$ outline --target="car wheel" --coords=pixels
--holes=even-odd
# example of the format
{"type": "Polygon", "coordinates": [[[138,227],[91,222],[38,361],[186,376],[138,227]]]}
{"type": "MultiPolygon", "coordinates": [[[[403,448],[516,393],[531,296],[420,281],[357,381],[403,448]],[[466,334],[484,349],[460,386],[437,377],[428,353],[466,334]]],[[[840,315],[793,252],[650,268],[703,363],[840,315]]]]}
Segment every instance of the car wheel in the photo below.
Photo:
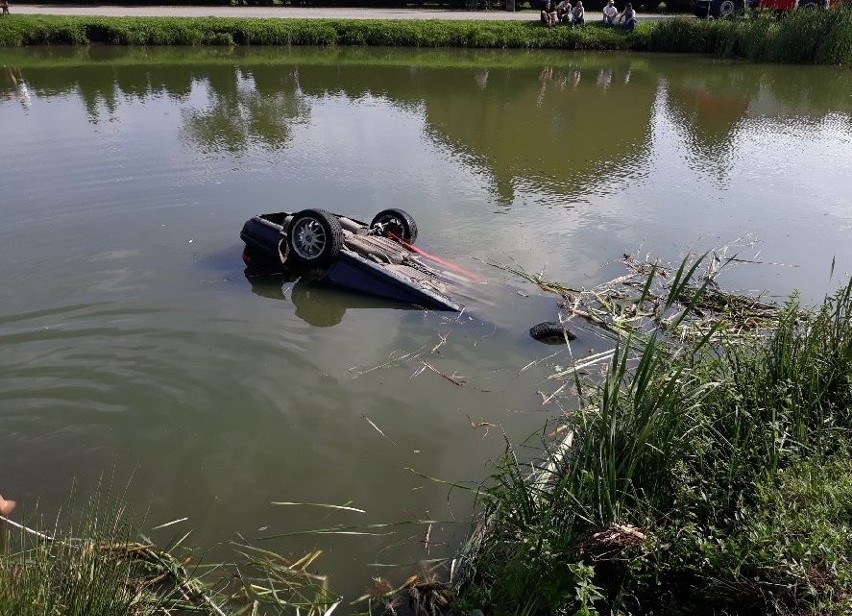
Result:
{"type": "Polygon", "coordinates": [[[318,209],[306,209],[295,214],[287,229],[287,244],[289,248],[288,258],[297,260],[303,264],[320,267],[330,265],[339,255],[343,242],[343,233],[339,222],[336,217],[324,210],[318,209]]]}
{"type": "Polygon", "coordinates": [[[722,18],[728,18],[733,16],[736,10],[736,6],[733,0],[723,0],[719,6],[719,16],[722,18]]]}
{"type": "Polygon", "coordinates": [[[817,3],[813,1],[809,0],[800,3],[798,7],[801,10],[811,12],[815,11],[819,8],[817,3]]]}
{"type": "Polygon", "coordinates": [[[532,338],[538,341],[549,344],[563,344],[567,340],[573,340],[577,337],[561,323],[556,321],[540,323],[530,328],[529,333],[532,338]]]}
{"type": "Polygon", "coordinates": [[[370,225],[371,230],[380,227],[380,234],[386,236],[391,233],[404,240],[410,243],[415,243],[418,233],[418,228],[412,216],[403,210],[399,209],[388,209],[380,212],[374,217],[370,225]]]}

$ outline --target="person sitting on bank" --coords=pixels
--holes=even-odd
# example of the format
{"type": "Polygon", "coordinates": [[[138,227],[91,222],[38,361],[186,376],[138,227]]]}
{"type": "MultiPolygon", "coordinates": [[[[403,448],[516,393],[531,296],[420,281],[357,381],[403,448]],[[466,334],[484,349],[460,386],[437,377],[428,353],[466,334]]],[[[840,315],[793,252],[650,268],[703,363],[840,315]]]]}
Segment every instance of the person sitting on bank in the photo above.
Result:
{"type": "Polygon", "coordinates": [[[571,19],[572,7],[570,0],[561,0],[556,6],[557,18],[559,22],[570,22],[571,19]]]}
{"type": "Polygon", "coordinates": [[[582,0],[578,0],[572,12],[572,24],[575,26],[580,26],[584,25],[584,9],[583,5],[582,0]]]}
{"type": "Polygon", "coordinates": [[[633,8],[631,3],[627,3],[623,12],[618,16],[618,21],[622,22],[622,29],[625,31],[632,32],[636,25],[636,12],[633,8]]]}
{"type": "Polygon", "coordinates": [[[541,12],[541,23],[548,27],[557,25],[557,14],[555,6],[550,0],[545,0],[545,2],[541,12]]]}
{"type": "Polygon", "coordinates": [[[603,8],[603,25],[606,27],[610,27],[614,25],[616,17],[618,16],[618,11],[614,4],[614,0],[608,0],[608,2],[603,8]]]}

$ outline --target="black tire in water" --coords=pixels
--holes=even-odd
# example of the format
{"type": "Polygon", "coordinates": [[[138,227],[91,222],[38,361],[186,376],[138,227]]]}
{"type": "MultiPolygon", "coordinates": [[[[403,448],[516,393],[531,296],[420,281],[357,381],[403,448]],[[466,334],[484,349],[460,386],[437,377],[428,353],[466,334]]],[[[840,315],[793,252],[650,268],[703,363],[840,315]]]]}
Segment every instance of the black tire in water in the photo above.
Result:
{"type": "Polygon", "coordinates": [[[302,264],[318,267],[324,267],[333,263],[337,258],[343,244],[343,233],[339,220],[333,215],[323,209],[306,209],[295,214],[287,229],[287,244],[289,248],[287,258],[292,259],[302,264]]]}
{"type": "Polygon", "coordinates": [[[418,228],[412,216],[403,210],[394,208],[381,211],[374,217],[370,225],[371,229],[379,225],[384,225],[382,234],[387,235],[390,231],[402,239],[410,243],[415,243],[418,233],[418,228]]]}
{"type": "Polygon", "coordinates": [[[540,323],[530,328],[529,333],[532,338],[538,341],[550,344],[560,344],[565,342],[566,338],[570,341],[576,339],[576,335],[565,327],[561,323],[554,321],[540,323]]]}

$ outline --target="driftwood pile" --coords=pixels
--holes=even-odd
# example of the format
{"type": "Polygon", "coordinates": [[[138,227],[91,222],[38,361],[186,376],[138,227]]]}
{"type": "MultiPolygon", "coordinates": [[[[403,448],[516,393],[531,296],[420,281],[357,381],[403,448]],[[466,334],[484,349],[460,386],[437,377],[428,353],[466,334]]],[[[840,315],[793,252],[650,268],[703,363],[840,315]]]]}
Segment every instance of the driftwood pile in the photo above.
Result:
{"type": "Polygon", "coordinates": [[[559,313],[560,321],[567,324],[580,320],[592,325],[611,337],[618,338],[661,332],[680,340],[722,335],[729,336],[752,335],[777,322],[779,307],[756,296],[722,290],[717,283],[718,274],[733,264],[758,262],[727,255],[727,250],[706,253],[700,257],[684,259],[678,266],[665,264],[649,257],[641,258],[626,253],[619,259],[625,270],[622,275],[589,289],[579,289],[545,279],[542,274],[530,274],[521,268],[493,263],[497,267],[531,282],[543,290],[560,296],[559,313]]]}

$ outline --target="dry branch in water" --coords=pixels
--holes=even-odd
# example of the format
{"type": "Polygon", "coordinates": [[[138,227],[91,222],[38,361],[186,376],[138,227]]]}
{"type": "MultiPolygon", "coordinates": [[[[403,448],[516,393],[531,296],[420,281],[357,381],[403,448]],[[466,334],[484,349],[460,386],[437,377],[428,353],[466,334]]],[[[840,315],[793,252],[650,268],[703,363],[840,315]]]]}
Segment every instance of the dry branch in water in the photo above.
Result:
{"type": "Polygon", "coordinates": [[[385,432],[367,416],[363,415],[366,421],[383,437],[389,441],[395,446],[398,446],[397,442],[385,434],[385,432]]]}
{"type": "Polygon", "coordinates": [[[641,258],[625,253],[620,261],[627,272],[591,289],[576,289],[557,282],[546,280],[539,274],[530,274],[522,269],[495,263],[490,264],[532,282],[544,291],[561,296],[560,321],[566,323],[578,317],[616,338],[662,331],[679,340],[725,335],[731,337],[756,334],[771,327],[777,321],[779,308],[750,295],[720,290],[716,279],[729,264],[759,262],[728,255],[726,248],[696,258],[685,259],[677,268],[647,257],[641,258]]]}
{"type": "Polygon", "coordinates": [[[429,370],[454,384],[459,387],[463,387],[465,383],[464,379],[456,376],[447,374],[437,369],[432,365],[425,361],[419,360],[423,367],[429,370]]]}

